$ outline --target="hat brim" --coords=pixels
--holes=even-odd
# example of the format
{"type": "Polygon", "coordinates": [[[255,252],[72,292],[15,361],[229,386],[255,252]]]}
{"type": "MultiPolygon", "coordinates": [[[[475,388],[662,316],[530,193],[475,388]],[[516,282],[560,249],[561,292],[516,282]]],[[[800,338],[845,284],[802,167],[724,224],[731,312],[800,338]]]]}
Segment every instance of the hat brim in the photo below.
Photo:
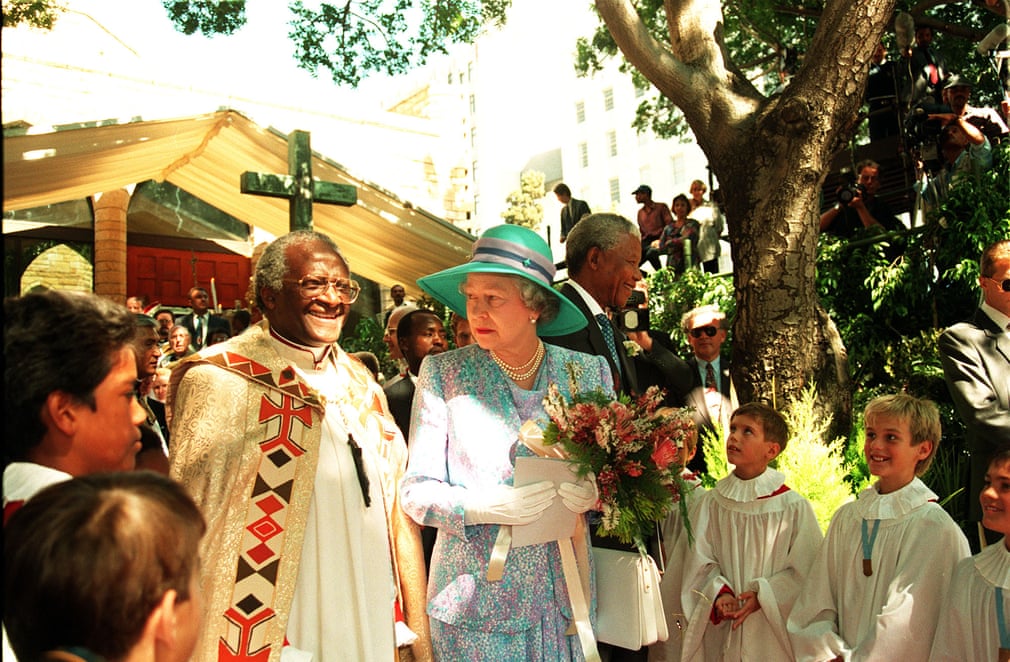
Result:
{"type": "Polygon", "coordinates": [[[466,317],[466,299],[459,289],[460,285],[469,273],[486,273],[518,276],[536,284],[558,299],[560,306],[558,314],[551,322],[537,324],[537,333],[541,336],[553,336],[569,334],[584,328],[587,324],[586,317],[570,300],[552,287],[545,287],[543,283],[514,268],[505,265],[483,262],[469,262],[418,279],[417,283],[424,291],[459,315],[466,317]]]}

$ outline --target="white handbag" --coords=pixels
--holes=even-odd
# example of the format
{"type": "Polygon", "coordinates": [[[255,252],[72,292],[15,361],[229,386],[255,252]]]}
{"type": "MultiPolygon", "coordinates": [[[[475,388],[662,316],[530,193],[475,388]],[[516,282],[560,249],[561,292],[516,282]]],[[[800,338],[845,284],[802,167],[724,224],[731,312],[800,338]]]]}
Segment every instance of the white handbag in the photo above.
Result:
{"type": "Polygon", "coordinates": [[[660,576],[656,564],[650,556],[634,552],[629,552],[593,547],[592,551],[595,561],[597,593],[597,641],[633,650],[668,638],[668,630],[660,593],[660,576]]]}

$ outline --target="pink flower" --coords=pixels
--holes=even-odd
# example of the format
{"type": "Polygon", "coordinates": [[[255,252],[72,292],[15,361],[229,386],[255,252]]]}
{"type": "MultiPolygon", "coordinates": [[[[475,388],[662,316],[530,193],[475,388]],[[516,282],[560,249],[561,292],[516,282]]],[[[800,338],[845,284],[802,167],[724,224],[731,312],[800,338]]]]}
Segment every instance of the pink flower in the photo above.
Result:
{"type": "Polygon", "coordinates": [[[669,439],[663,439],[654,449],[650,457],[659,470],[664,470],[671,464],[675,462],[679,459],[679,448],[669,439]]]}
{"type": "Polygon", "coordinates": [[[633,460],[631,461],[625,462],[622,468],[624,473],[632,477],[640,477],[644,472],[644,467],[641,462],[633,460]]]}

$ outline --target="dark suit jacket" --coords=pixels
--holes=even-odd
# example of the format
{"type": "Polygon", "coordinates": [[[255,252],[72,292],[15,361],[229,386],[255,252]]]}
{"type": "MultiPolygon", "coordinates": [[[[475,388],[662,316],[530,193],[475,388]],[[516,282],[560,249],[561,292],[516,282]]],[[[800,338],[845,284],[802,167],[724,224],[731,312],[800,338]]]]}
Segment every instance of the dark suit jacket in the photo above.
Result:
{"type": "Polygon", "coordinates": [[[683,402],[690,389],[691,377],[687,363],[675,355],[660,343],[654,341],[652,351],[633,357],[627,355],[623,343],[628,337],[612,322],[621,368],[620,374],[611,356],[600,328],[585,302],[576,290],[568,283],[561,288],[561,293],[573,302],[586,317],[588,324],[582,329],[568,335],[544,337],[545,342],[590,354],[605,357],[611,369],[616,391],[632,395],[640,394],[650,386],[655,385],[665,388],[674,400],[683,402]]]}
{"type": "Polygon", "coordinates": [[[585,201],[572,198],[569,205],[565,205],[561,211],[561,241],[565,241],[566,237],[578,221],[592,212],[585,201]]]}
{"type": "Polygon", "coordinates": [[[416,388],[414,382],[407,375],[384,386],[384,390],[390,410],[396,423],[403,434],[405,440],[409,445],[410,437],[410,424],[413,398],[416,388]]]}
{"type": "Polygon", "coordinates": [[[1010,448],[1010,341],[996,323],[979,308],[972,321],[957,324],[947,329],[939,338],[938,345],[946,382],[959,415],[966,425],[968,448],[970,454],[969,517],[971,521],[981,521],[979,497],[989,456],[998,451],[1010,448]]]}
{"type": "MultiPolygon", "coordinates": [[[[689,468],[695,471],[703,472],[707,471],[707,466],[702,445],[702,436],[706,431],[710,432],[715,430],[717,422],[712,420],[706,401],[704,384],[699,371],[699,360],[693,355],[686,359],[692,374],[692,387],[687,399],[687,404],[694,408],[693,418],[698,430],[698,444],[695,456],[689,464],[689,468]]],[[[723,398],[722,412],[723,424],[727,423],[733,406],[730,398],[731,392],[731,380],[727,360],[722,359],[720,363],[720,381],[719,390],[723,398]]]]}
{"type": "MultiPolygon", "coordinates": [[[[212,313],[208,313],[208,327],[206,337],[209,339],[212,334],[217,331],[223,331],[231,336],[231,329],[230,324],[226,318],[212,313]]],[[[192,338],[191,343],[194,349],[198,350],[203,347],[202,339],[197,338],[194,325],[194,317],[192,312],[178,319],[176,323],[189,329],[192,338]]]]}

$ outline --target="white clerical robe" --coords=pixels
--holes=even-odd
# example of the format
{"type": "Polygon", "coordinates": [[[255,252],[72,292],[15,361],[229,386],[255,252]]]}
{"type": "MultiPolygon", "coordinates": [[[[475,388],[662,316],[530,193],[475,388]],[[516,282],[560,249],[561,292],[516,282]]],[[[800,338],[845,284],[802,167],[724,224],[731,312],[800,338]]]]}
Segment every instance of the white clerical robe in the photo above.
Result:
{"type": "Polygon", "coordinates": [[[695,540],[686,551],[684,559],[681,599],[688,621],[682,652],[683,660],[789,660],[792,656],[786,622],[800,588],[815,557],[822,538],[812,507],[807,500],[784,485],[784,475],[767,468],[759,477],[744,481],[732,474],[720,480],[712,490],[702,495],[691,510],[690,518],[695,540]],[[746,591],[756,591],[760,609],[752,613],[734,631],[732,619],[714,625],[710,619],[714,602],[726,586],[737,596],[746,591]]]}
{"type": "Polygon", "coordinates": [[[903,488],[882,496],[874,486],[863,491],[856,501],[842,506],[832,519],[828,533],[789,620],[788,626],[797,660],[820,661],[834,659],[889,662],[928,659],[942,603],[957,563],[970,555],[965,535],[936,502],[937,496],[917,478],[903,488]],[[869,557],[871,575],[864,574],[864,556],[869,557]]]}
{"type": "Polygon", "coordinates": [[[930,658],[930,662],[988,662],[996,659],[1000,644],[999,611],[997,607],[997,588],[1001,588],[1003,624],[1004,631],[1010,634],[1010,550],[1007,538],[987,547],[979,554],[958,564],[953,576],[947,598],[944,602],[930,658]]]}
{"type": "Polygon", "coordinates": [[[342,350],[327,353],[317,365],[309,353],[271,340],[280,355],[291,362],[302,378],[325,398],[325,416],[314,487],[306,525],[300,565],[287,630],[289,642],[294,648],[313,652],[315,662],[339,662],[350,660],[389,662],[395,652],[393,611],[396,596],[382,488],[374,441],[381,431],[363,429],[356,407],[348,402],[350,373],[343,363],[350,360],[342,350]],[[361,448],[364,467],[369,479],[370,506],[364,506],[362,492],[348,440],[348,431],[361,448]],[[338,619],[333,612],[320,609],[321,605],[353,605],[338,619]]]}
{"type": "MultiPolygon", "coordinates": [[[[680,597],[683,566],[683,562],[688,546],[688,533],[679,506],[673,508],[661,526],[662,548],[665,553],[663,573],[660,584],[661,597],[666,616],[669,635],[666,641],[657,642],[649,646],[649,662],[679,662],[687,623],[680,597]]],[[[682,475],[690,490],[682,496],[689,509],[705,491],[697,475],[686,469],[682,475]]]]}

